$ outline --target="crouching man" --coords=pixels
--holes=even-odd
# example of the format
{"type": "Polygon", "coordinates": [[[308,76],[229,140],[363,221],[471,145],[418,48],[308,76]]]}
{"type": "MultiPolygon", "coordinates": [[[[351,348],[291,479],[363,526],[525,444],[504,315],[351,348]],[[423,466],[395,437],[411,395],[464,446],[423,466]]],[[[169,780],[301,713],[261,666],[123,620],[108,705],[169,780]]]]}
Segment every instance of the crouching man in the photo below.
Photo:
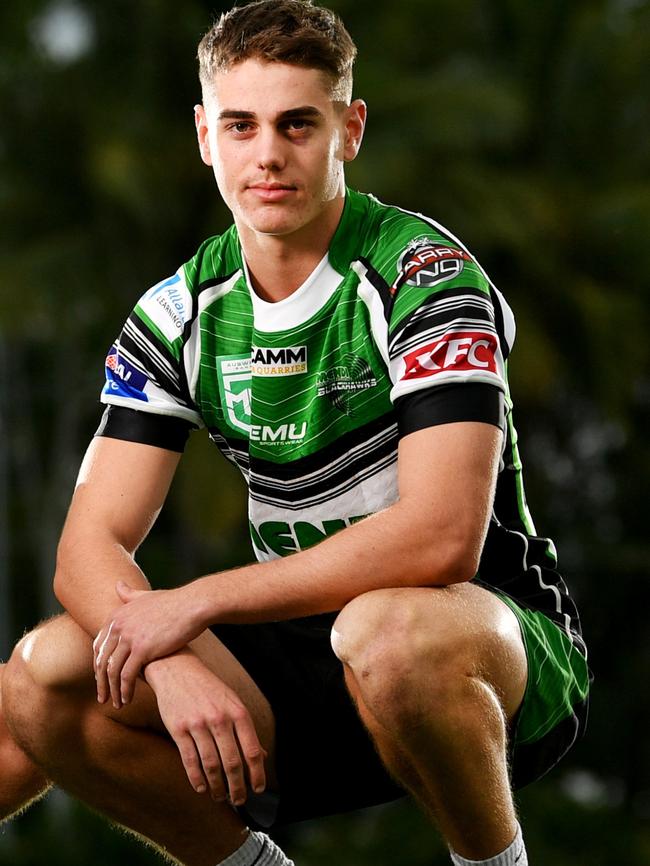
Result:
{"type": "Polygon", "coordinates": [[[142,296],[107,357],[103,422],[84,460],[59,549],[54,591],[68,612],[24,637],[2,675],[3,747],[13,756],[2,776],[5,815],[53,781],[186,866],[263,866],[290,862],[264,831],[272,826],[384,802],[410,793],[448,843],[454,864],[525,865],[527,857],[511,791],[550,770],[584,728],[589,680],[577,611],[558,571],[552,542],[537,537],[525,501],[505,365],[515,337],[512,312],[469,250],[438,223],[346,188],[343,168],[360,150],[367,105],[352,96],[353,43],[337,16],[304,0],[263,0],[226,12],[198,46],[204,102],[194,109],[199,148],[235,221],[225,233],[205,241],[192,259],[142,296]],[[181,588],[154,592],[133,558],[162,507],[190,429],[202,427],[241,470],[249,488],[251,537],[258,563],[205,576],[181,588]]]}

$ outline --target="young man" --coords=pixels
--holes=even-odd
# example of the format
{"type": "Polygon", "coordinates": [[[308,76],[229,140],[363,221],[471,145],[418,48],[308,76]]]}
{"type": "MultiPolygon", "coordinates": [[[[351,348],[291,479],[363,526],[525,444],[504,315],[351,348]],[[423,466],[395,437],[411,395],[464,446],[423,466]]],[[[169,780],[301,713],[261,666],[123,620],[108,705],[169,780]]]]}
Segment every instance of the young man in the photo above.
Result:
{"type": "Polygon", "coordinates": [[[198,48],[204,104],[195,108],[199,147],[235,220],[228,232],[205,242],[193,259],[142,297],[108,357],[104,420],[86,456],[60,545],[55,591],[70,614],[46,624],[22,640],[3,675],[4,710],[16,741],[47,777],[189,866],[247,866],[289,862],[264,833],[248,830],[383,802],[410,792],[439,828],[456,863],[525,864],[527,860],[510,788],[535,780],[556,763],[584,727],[589,676],[577,613],[558,572],[552,542],[536,537],[525,501],[505,369],[515,332],[511,311],[468,250],[439,224],[346,189],[343,164],[358,155],[366,117],[365,103],[351,99],[354,46],[337,16],[301,0],[261,0],[223,15],[198,48]],[[180,589],[153,592],[132,557],[161,509],[189,429],[202,426],[245,476],[250,492],[249,525],[258,564],[203,577],[180,589]]]}

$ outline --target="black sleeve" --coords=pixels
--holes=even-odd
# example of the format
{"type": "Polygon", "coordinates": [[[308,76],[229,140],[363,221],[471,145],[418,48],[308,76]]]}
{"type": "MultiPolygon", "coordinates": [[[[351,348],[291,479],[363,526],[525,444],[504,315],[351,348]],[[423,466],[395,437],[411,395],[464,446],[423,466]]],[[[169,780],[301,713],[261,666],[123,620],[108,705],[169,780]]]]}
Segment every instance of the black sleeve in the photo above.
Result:
{"type": "Polygon", "coordinates": [[[182,453],[191,430],[197,428],[188,421],[171,416],[150,413],[119,406],[109,405],[105,410],[95,436],[99,436],[146,444],[182,453]]]}
{"type": "Polygon", "coordinates": [[[463,421],[477,421],[492,424],[502,429],[504,425],[504,397],[500,389],[490,384],[468,382],[421,389],[398,398],[395,403],[400,437],[424,428],[444,424],[463,421]]]}

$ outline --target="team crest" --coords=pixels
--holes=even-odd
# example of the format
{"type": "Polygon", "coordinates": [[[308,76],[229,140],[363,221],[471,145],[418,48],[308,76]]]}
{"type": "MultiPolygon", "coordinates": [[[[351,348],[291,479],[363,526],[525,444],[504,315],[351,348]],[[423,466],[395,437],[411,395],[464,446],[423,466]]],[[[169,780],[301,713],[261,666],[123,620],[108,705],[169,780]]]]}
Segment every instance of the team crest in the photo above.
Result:
{"type": "Polygon", "coordinates": [[[250,431],[251,419],[251,355],[245,355],[217,356],[217,371],[218,383],[222,406],[228,423],[235,431],[248,435],[250,431]]]}

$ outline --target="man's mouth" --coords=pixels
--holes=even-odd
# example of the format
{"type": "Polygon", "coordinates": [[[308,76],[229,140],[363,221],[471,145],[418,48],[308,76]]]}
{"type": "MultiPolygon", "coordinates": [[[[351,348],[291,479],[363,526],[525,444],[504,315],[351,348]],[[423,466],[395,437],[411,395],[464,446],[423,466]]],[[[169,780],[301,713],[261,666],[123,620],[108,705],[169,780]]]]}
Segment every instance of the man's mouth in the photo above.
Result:
{"type": "Polygon", "coordinates": [[[296,192],[296,187],[287,183],[260,181],[249,184],[247,189],[252,192],[255,196],[263,201],[274,202],[281,201],[289,197],[296,192]]]}

